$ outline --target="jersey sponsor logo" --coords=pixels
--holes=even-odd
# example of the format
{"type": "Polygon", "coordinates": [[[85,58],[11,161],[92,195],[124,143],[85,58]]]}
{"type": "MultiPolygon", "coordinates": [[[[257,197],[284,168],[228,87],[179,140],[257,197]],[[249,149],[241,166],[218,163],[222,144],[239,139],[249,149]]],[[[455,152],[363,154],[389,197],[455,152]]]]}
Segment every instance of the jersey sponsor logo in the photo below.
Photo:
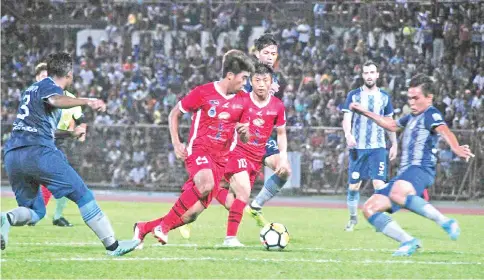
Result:
{"type": "Polygon", "coordinates": [[[263,119],[257,118],[258,119],[254,119],[252,122],[254,125],[260,127],[264,125],[265,121],[263,119]]]}
{"type": "Polygon", "coordinates": [[[442,120],[442,116],[441,115],[437,113],[433,113],[432,116],[435,122],[436,121],[440,121],[442,120]]]}
{"type": "Polygon", "coordinates": [[[216,113],[216,108],[217,107],[213,106],[209,109],[208,114],[208,116],[213,118],[214,116],[215,118],[217,111],[216,113]]]}
{"type": "Polygon", "coordinates": [[[270,115],[275,115],[273,116],[277,115],[277,112],[276,111],[267,111],[267,113],[265,114],[270,115]]]}
{"type": "Polygon", "coordinates": [[[219,101],[217,100],[211,100],[208,102],[212,105],[219,105],[219,101]]]}
{"type": "Polygon", "coordinates": [[[227,112],[223,112],[219,114],[218,117],[219,119],[226,120],[230,118],[230,114],[227,112]]]}
{"type": "Polygon", "coordinates": [[[33,132],[35,133],[39,131],[36,128],[28,126],[24,126],[24,124],[22,123],[14,123],[12,130],[15,131],[20,130],[29,132],[33,132]]]}

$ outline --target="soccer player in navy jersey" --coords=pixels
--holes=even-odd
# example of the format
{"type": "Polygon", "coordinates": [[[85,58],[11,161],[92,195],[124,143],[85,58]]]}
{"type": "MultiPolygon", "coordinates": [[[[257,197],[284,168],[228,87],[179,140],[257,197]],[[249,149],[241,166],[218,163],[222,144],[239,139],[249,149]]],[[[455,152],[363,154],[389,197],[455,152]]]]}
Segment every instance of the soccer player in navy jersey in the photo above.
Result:
{"type": "Polygon", "coordinates": [[[348,148],[350,149],[349,158],[347,203],[350,214],[350,218],[345,229],[347,231],[353,231],[354,227],[357,223],[357,212],[359,201],[359,190],[362,180],[367,179],[371,179],[375,190],[383,187],[387,179],[387,158],[389,153],[390,160],[396,159],[397,153],[397,142],[395,132],[389,132],[389,137],[391,141],[391,147],[388,154],[386,147],[385,131],[369,118],[363,115],[353,114],[349,108],[350,103],[354,102],[358,103],[367,110],[382,116],[389,117],[393,116],[393,109],[390,95],[376,85],[379,74],[377,65],[371,61],[367,61],[362,68],[362,77],[364,81],[364,85],[357,89],[350,91],[343,106],[342,111],[344,112],[343,127],[348,148]]]}
{"type": "Polygon", "coordinates": [[[456,240],[460,234],[460,228],[456,220],[446,217],[433,206],[421,197],[424,190],[433,184],[436,172],[435,168],[437,160],[435,153],[439,136],[444,139],[456,155],[466,160],[474,156],[467,145],[460,145],[457,139],[447,126],[441,113],[432,105],[434,95],[433,82],[427,75],[419,74],[411,79],[408,92],[408,102],[412,113],[397,120],[370,111],[358,103],[350,103],[349,109],[372,120],[381,127],[393,132],[403,130],[401,162],[397,176],[392,179],[382,189],[376,190],[363,207],[363,212],[369,223],[373,225],[376,230],[400,243],[399,249],[392,254],[396,256],[409,256],[422,246],[420,241],[403,230],[386,212],[393,213],[402,207],[437,223],[449,235],[452,240],[456,240]]]}
{"type": "MultiPolygon", "coordinates": [[[[282,162],[288,161],[286,157],[287,153],[281,154],[278,147],[276,139],[271,138],[266,144],[266,152],[262,161],[264,165],[269,167],[274,171],[278,171],[271,176],[265,183],[263,187],[257,195],[245,209],[256,221],[259,227],[263,227],[267,222],[262,215],[262,208],[266,202],[272,199],[283,187],[291,174],[290,166],[285,164],[280,168],[282,162]]],[[[259,62],[263,63],[273,68],[278,58],[278,43],[271,34],[264,34],[255,41],[255,55],[259,62]]],[[[274,71],[272,78],[272,83],[269,90],[269,93],[282,100],[285,83],[282,76],[274,71]]],[[[244,90],[249,93],[253,90],[249,80],[244,90]]]]}
{"type": "MultiPolygon", "coordinates": [[[[100,209],[92,193],[80,177],[68,163],[64,154],[56,148],[55,143],[56,128],[61,117],[63,109],[86,105],[95,110],[106,111],[106,105],[102,100],[96,99],[74,98],[64,95],[64,89],[71,84],[73,79],[72,66],[72,57],[67,53],[56,53],[50,55],[47,60],[47,72],[49,77],[33,84],[24,91],[18,113],[13,125],[11,136],[4,146],[4,159],[6,171],[19,207],[1,214],[1,250],[5,249],[7,243],[10,226],[23,226],[27,224],[34,224],[43,218],[46,213],[45,205],[39,188],[40,184],[44,185],[51,191],[55,198],[66,197],[76,203],[85,222],[97,236],[106,248],[107,255],[120,256],[130,252],[138,245],[140,241],[119,241],[115,238],[113,229],[108,219],[100,209]]],[[[85,132],[85,128],[78,125],[73,132],[65,131],[76,138],[82,137],[85,132]]]]}

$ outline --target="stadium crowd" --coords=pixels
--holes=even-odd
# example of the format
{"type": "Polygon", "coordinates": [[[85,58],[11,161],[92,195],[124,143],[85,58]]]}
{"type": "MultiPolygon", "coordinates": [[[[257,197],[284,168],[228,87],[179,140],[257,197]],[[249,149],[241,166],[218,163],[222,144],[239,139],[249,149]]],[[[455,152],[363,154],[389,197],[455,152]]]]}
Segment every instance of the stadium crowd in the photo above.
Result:
{"type": "MultiPolygon", "coordinates": [[[[427,6],[401,1],[373,6],[373,16],[360,4],[315,4],[308,20],[280,20],[280,10],[252,4],[227,4],[209,5],[197,0],[194,4],[152,4],[94,1],[83,3],[60,1],[12,1],[10,9],[2,9],[1,27],[2,61],[1,85],[3,123],[11,123],[15,118],[22,90],[33,81],[34,67],[50,52],[65,50],[75,55],[75,82],[72,91],[81,97],[99,96],[107,101],[108,110],[106,115],[85,111],[91,127],[86,143],[76,143],[77,151],[70,155],[87,181],[106,182],[114,186],[130,184],[159,186],[158,182],[182,182],[185,176],[180,162],[175,160],[167,133],[158,133],[167,122],[169,111],[183,95],[196,85],[217,79],[221,68],[221,54],[234,47],[251,53],[249,38],[254,26],[262,26],[266,32],[272,33],[280,43],[277,70],[285,79],[283,100],[286,107],[290,146],[289,150],[302,152],[303,178],[308,184],[327,185],[338,179],[347,165],[347,153],[341,131],[314,128],[320,126],[339,127],[342,119],[340,109],[348,91],[361,85],[360,72],[362,63],[370,59],[380,64],[380,86],[392,95],[396,118],[410,112],[405,97],[406,84],[415,72],[423,72],[434,77],[437,92],[436,107],[444,113],[446,122],[453,129],[484,129],[484,119],[476,117],[484,112],[482,104],[484,85],[484,17],[484,3],[446,4],[427,6]],[[61,20],[66,19],[104,21],[107,36],[94,45],[92,38],[82,43],[81,52],[76,52],[75,35],[55,28],[46,29],[26,21],[61,20]],[[155,31],[140,38],[140,44],[131,45],[133,31],[155,31]],[[202,51],[201,31],[210,31],[211,37],[202,51]],[[158,126],[126,127],[132,124],[153,124],[158,126]],[[168,49],[164,38],[168,33],[171,38],[168,49]],[[121,43],[112,39],[117,36],[122,38],[121,43]]],[[[450,163],[455,159],[444,143],[439,152],[440,161],[450,163]]],[[[8,135],[8,130],[3,129],[2,142],[8,135]]],[[[184,119],[185,125],[191,121],[188,114],[184,119]]]]}

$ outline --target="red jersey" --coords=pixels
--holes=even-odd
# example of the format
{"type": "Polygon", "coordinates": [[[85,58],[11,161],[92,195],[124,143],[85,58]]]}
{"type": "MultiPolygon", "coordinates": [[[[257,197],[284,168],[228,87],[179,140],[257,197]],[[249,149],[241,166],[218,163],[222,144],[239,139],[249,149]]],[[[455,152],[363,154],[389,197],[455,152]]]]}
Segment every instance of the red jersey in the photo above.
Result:
{"type": "Polygon", "coordinates": [[[196,87],[179,102],[179,108],[183,113],[193,112],[192,121],[187,152],[189,157],[194,151],[206,153],[214,158],[219,158],[224,157],[228,154],[231,143],[234,141],[235,130],[235,126],[238,122],[247,123],[249,119],[243,119],[244,108],[246,100],[245,95],[248,95],[242,91],[234,95],[227,96],[221,93],[216,89],[216,83],[209,83],[196,87]]]}
{"type": "Polygon", "coordinates": [[[246,158],[257,162],[261,161],[266,152],[265,147],[272,133],[274,127],[282,127],[286,125],[285,110],[283,102],[271,94],[269,98],[263,106],[259,106],[254,101],[253,94],[252,92],[246,95],[246,102],[247,106],[245,115],[250,121],[249,128],[250,134],[250,138],[248,142],[244,143],[236,139],[237,143],[234,149],[234,153],[241,153],[246,156],[246,158]]]}

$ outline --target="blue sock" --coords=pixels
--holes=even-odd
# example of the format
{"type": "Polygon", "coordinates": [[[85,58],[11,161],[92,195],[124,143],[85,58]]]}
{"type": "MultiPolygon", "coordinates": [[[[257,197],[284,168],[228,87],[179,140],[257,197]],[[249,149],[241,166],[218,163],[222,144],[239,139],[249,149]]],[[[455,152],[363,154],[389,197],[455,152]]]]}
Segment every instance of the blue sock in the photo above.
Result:
{"type": "Polygon", "coordinates": [[[414,239],[414,238],[407,233],[389,216],[380,212],[378,212],[368,218],[369,223],[373,225],[377,232],[381,232],[385,235],[401,243],[414,239]]]}
{"type": "Polygon", "coordinates": [[[408,195],[405,202],[405,208],[417,214],[432,220],[441,225],[448,221],[450,219],[446,217],[432,205],[419,196],[413,195],[408,195]]]}
{"type": "Polygon", "coordinates": [[[385,227],[392,221],[391,217],[387,215],[380,212],[377,212],[368,218],[368,222],[373,225],[377,232],[382,232],[385,227]]]}
{"type": "Polygon", "coordinates": [[[275,174],[274,174],[265,182],[264,186],[256,197],[254,201],[258,204],[258,207],[262,207],[265,203],[274,197],[280,191],[287,181],[281,178],[275,174]]]}
{"type": "Polygon", "coordinates": [[[114,236],[114,232],[111,225],[109,221],[102,211],[99,207],[91,191],[90,190],[81,197],[74,202],[78,205],[81,215],[84,221],[98,237],[102,242],[106,248],[112,248],[115,243],[117,248],[117,241],[114,236]]]}
{"type": "Polygon", "coordinates": [[[360,195],[358,190],[354,190],[348,189],[347,196],[347,204],[350,214],[350,216],[357,216],[357,210],[358,208],[360,195]]]}

